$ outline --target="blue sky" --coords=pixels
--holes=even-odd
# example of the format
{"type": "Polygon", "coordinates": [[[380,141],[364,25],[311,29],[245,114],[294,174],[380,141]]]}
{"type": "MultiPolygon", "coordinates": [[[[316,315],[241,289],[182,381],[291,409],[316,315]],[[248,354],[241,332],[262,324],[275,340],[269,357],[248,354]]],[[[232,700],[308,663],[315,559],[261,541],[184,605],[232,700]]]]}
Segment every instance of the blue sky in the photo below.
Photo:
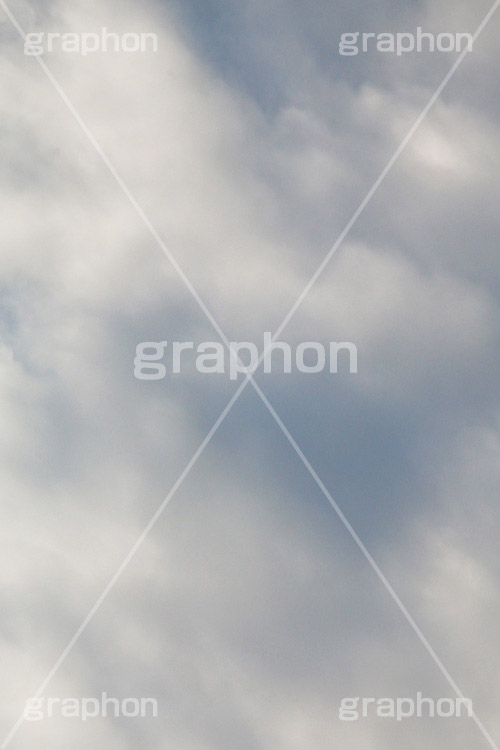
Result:
{"type": "MultiPolygon", "coordinates": [[[[498,648],[499,335],[498,192],[499,174],[497,13],[489,23],[279,338],[288,341],[354,341],[358,349],[358,375],[258,374],[256,380],[441,660],[494,740],[500,743],[498,648]]],[[[0,444],[2,617],[0,623],[2,732],[6,735],[237,389],[228,377],[189,372],[152,383],[133,378],[134,352],[139,341],[217,340],[216,333],[34,58],[24,55],[22,40],[0,8],[2,74],[0,313],[0,444]]],[[[380,2],[313,4],[294,2],[99,2],[11,0],[8,6],[26,31],[155,31],[159,41],[157,54],[44,54],[44,61],[229,339],[262,342],[263,331],[275,331],[457,58],[455,53],[338,55],[342,32],[475,31],[491,7],[491,2],[380,2]]],[[[10,748],[171,748],[178,750],[297,750],[489,747],[478,726],[469,719],[339,720],[341,697],[453,696],[453,690],[252,388],[247,387],[43,693],[47,696],[156,696],[160,705],[157,719],[23,722],[10,748]]]]}

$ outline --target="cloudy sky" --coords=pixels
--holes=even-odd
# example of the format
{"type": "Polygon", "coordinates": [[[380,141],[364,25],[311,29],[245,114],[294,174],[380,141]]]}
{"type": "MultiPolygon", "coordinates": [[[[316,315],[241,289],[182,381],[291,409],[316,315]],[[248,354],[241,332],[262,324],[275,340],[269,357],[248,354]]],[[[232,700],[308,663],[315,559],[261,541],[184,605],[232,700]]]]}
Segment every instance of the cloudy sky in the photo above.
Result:
{"type": "Polygon", "coordinates": [[[358,374],[257,374],[256,381],[414,621],[409,622],[252,386],[246,387],[194,464],[191,459],[239,386],[226,375],[202,375],[192,368],[155,382],[134,379],[133,359],[138,342],[221,340],[166,254],[171,254],[228,339],[262,343],[263,332],[276,330],[458,57],[456,52],[339,55],[342,32],[476,32],[494,0],[368,0],[307,3],[299,0],[8,0],[8,8],[25,32],[155,32],[159,52],[72,54],[57,49],[38,58],[25,55],[20,34],[1,6],[0,234],[0,476],[1,496],[0,741],[6,737],[150,521],[189,464],[192,468],[43,691],[43,697],[157,697],[158,718],[24,721],[7,744],[16,749],[189,750],[471,749],[499,744],[500,487],[500,265],[498,261],[500,162],[499,10],[491,19],[281,334],[283,341],[352,341],[358,347],[358,374]],[[477,719],[339,720],[342,697],[453,697],[453,683],[473,702],[477,719]]]}

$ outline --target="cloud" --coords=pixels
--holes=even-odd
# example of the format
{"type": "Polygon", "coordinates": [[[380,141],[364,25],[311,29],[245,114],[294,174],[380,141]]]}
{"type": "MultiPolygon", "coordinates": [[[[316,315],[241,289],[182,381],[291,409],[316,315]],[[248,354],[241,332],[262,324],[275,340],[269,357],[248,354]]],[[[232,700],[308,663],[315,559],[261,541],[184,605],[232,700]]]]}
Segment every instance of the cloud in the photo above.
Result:
{"type": "MultiPolygon", "coordinates": [[[[234,392],[234,382],[193,373],[152,384],[133,379],[133,355],[140,340],[214,340],[211,326],[33,58],[26,57],[15,31],[2,19],[4,82],[0,175],[1,221],[0,473],[4,500],[0,570],[5,601],[0,638],[5,733],[46,675],[234,392]]],[[[355,341],[359,352],[358,376],[259,375],[259,382],[328,487],[490,730],[498,736],[493,698],[499,691],[495,669],[498,389],[497,153],[493,21],[282,334],[284,340],[355,341]]],[[[46,55],[45,61],[230,339],[262,341],[262,331],[276,329],[453,62],[440,56],[339,58],[336,49],[339,34],[349,28],[406,30],[411,27],[475,29],[488,6],[439,4],[338,4],[313,11],[299,3],[213,4],[18,2],[11,7],[27,30],[154,30],[160,39],[158,55],[46,55]]],[[[281,750],[365,747],[469,747],[482,739],[472,721],[424,721],[396,726],[375,720],[346,724],[338,720],[338,703],[343,696],[451,696],[451,689],[260,402],[248,387],[52,681],[45,695],[155,695],[161,704],[159,720],[73,723],[65,719],[23,725],[12,746],[171,747],[187,750],[272,747],[281,750]]]]}

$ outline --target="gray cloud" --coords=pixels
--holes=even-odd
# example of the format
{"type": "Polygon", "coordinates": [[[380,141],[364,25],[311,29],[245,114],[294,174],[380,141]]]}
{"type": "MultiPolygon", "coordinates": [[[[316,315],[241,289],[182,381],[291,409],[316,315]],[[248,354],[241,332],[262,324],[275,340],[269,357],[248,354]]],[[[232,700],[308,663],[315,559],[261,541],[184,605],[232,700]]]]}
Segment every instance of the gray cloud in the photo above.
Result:
{"type": "MultiPolygon", "coordinates": [[[[498,361],[497,146],[495,17],[281,337],[287,340],[353,340],[360,350],[358,376],[258,375],[259,382],[398,592],[493,736],[500,738],[496,709],[498,648],[495,629],[497,609],[498,361]]],[[[6,734],[234,392],[235,383],[194,373],[149,384],[133,379],[134,348],[140,340],[213,340],[216,335],[34,60],[23,55],[22,43],[3,16],[0,22],[4,76],[0,186],[2,220],[0,361],[2,525],[1,720],[6,734]]],[[[228,335],[261,343],[263,331],[276,328],[453,62],[450,55],[340,57],[336,50],[341,31],[475,30],[489,3],[339,3],[312,10],[301,3],[65,3],[16,1],[10,6],[27,30],[155,30],[161,43],[157,56],[46,56],[47,63],[228,335]]],[[[390,747],[469,748],[483,740],[470,720],[415,720],[397,725],[375,719],[346,724],[337,719],[342,696],[452,695],[449,686],[251,389],[247,389],[53,680],[45,695],[156,695],[161,708],[158,720],[25,722],[10,747],[135,747],[139,744],[192,750],[390,747]]]]}

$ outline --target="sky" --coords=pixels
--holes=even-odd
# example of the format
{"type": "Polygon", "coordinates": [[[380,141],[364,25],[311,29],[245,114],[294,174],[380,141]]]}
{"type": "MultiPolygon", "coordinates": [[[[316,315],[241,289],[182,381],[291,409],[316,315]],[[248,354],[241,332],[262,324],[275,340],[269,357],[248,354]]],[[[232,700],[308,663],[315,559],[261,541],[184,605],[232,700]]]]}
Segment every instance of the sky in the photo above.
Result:
{"type": "Polygon", "coordinates": [[[197,451],[243,380],[187,370],[153,382],[134,378],[135,347],[143,341],[221,341],[191,291],[195,291],[228,339],[262,344],[263,332],[276,331],[458,58],[458,52],[339,55],[340,34],[351,32],[475,32],[493,5],[491,0],[368,0],[307,3],[296,0],[106,0],[7,0],[8,9],[25,32],[155,32],[157,53],[24,54],[23,39],[0,6],[1,111],[0,128],[0,480],[1,494],[0,743],[11,730],[160,507],[162,512],[42,691],[43,697],[155,697],[159,717],[75,719],[62,716],[20,723],[8,744],[10,749],[195,750],[366,750],[499,748],[500,568],[498,557],[500,462],[500,265],[498,261],[500,162],[499,10],[487,24],[279,336],[286,343],[354,341],[359,372],[254,374],[278,421],[248,383],[201,452],[197,451]],[[339,719],[339,703],[345,697],[455,697],[454,685],[473,702],[476,718],[339,719]],[[278,425],[280,419],[309,468],[278,425]]]}

